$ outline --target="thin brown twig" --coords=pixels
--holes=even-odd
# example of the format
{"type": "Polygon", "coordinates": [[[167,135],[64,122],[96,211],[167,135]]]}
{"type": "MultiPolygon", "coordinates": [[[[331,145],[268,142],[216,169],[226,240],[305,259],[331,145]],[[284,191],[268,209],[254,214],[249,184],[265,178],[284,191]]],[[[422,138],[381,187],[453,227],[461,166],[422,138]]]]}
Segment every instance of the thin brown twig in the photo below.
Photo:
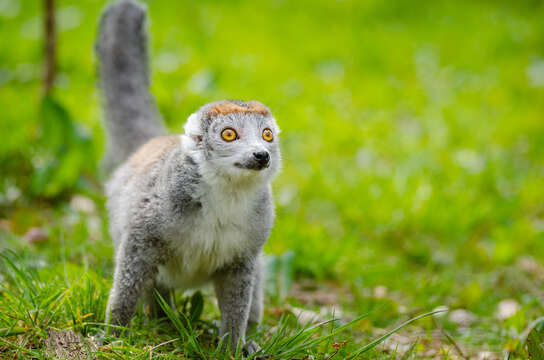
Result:
{"type": "Polygon", "coordinates": [[[451,344],[462,358],[466,360],[469,360],[469,357],[465,355],[461,349],[448,332],[438,323],[434,317],[431,317],[434,324],[440,331],[440,332],[451,344]]]}
{"type": "Polygon", "coordinates": [[[337,355],[340,349],[346,345],[347,341],[348,340],[343,340],[345,341],[338,342],[334,342],[333,344],[333,348],[335,349],[334,353],[333,353],[326,359],[329,360],[333,358],[333,357],[337,355]]]}
{"type": "Polygon", "coordinates": [[[56,41],[55,18],[54,8],[55,8],[54,0],[44,0],[44,23],[45,45],[44,49],[45,55],[44,88],[44,94],[46,95],[50,93],[54,82],[56,70],[56,41]]]}
{"type": "Polygon", "coordinates": [[[150,350],[154,350],[157,349],[157,348],[170,343],[180,340],[180,338],[174,338],[176,339],[172,339],[159,344],[151,347],[150,350]]]}

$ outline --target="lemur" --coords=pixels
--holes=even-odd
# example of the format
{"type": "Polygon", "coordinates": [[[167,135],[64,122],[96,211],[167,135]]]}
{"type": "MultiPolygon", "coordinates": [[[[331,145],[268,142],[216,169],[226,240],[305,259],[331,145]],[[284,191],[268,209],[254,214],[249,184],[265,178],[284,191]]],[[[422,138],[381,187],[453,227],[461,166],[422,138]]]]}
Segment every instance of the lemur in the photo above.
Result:
{"type": "Polygon", "coordinates": [[[108,6],[101,17],[96,45],[108,140],[106,162],[113,173],[106,184],[107,204],[110,221],[110,231],[115,247],[115,270],[107,307],[107,322],[114,325],[127,325],[141,299],[148,299],[152,308],[157,308],[154,291],[166,299],[171,289],[190,289],[209,282],[213,283],[221,315],[220,336],[229,335],[233,352],[240,340],[250,354],[258,348],[255,343],[245,343],[247,323],[260,323],[263,311],[263,285],[262,248],[273,226],[274,208],[270,183],[280,168],[279,129],[269,109],[258,101],[218,101],[204,105],[188,118],[184,127],[185,134],[167,135],[149,88],[150,84],[148,64],[146,22],[146,9],[137,2],[123,0],[108,6]]]}

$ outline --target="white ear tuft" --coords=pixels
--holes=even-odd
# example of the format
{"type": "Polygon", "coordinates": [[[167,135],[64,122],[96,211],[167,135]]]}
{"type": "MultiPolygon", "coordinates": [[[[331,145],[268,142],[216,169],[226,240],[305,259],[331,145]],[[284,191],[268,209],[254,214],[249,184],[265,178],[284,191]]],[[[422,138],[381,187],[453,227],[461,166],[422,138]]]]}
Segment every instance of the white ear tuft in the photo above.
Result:
{"type": "Polygon", "coordinates": [[[185,134],[191,136],[201,136],[200,123],[197,113],[194,113],[189,116],[184,126],[185,134]]]}

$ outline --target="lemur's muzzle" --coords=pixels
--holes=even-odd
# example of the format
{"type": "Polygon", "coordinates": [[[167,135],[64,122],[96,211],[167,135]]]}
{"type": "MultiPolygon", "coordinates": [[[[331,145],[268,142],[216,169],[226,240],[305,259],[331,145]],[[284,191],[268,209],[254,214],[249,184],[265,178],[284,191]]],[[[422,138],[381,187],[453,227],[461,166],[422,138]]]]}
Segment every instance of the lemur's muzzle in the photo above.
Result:
{"type": "Polygon", "coordinates": [[[242,162],[238,162],[234,164],[237,167],[245,169],[254,170],[262,170],[269,167],[270,163],[270,153],[267,151],[259,151],[257,152],[253,152],[246,160],[242,162]]]}

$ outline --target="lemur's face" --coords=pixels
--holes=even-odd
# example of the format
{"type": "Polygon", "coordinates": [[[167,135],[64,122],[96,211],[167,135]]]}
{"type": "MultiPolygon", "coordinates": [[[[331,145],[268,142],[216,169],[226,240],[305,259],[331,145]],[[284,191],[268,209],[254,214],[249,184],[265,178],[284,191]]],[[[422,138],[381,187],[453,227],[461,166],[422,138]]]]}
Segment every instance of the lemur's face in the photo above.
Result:
{"type": "Polygon", "coordinates": [[[207,148],[208,160],[223,168],[229,173],[238,172],[246,173],[275,171],[279,167],[280,157],[278,142],[278,128],[273,118],[250,114],[219,115],[211,124],[204,144],[207,148]]]}
{"type": "Polygon", "coordinates": [[[281,165],[281,159],[279,145],[279,129],[274,119],[263,105],[255,102],[243,103],[224,102],[214,106],[210,109],[200,110],[205,113],[200,115],[200,127],[202,135],[199,139],[199,147],[204,153],[206,162],[218,173],[233,179],[250,177],[267,179],[273,177],[278,171],[281,165]]]}

